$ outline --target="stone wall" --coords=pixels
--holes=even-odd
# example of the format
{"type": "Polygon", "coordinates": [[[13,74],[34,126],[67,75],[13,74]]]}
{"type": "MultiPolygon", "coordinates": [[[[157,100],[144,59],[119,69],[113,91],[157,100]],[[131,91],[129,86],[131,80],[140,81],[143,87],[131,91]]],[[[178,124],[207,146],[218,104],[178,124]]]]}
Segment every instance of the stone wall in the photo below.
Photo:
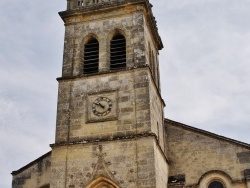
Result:
{"type": "Polygon", "coordinates": [[[170,162],[170,176],[185,175],[186,186],[196,187],[202,184],[202,180],[211,181],[208,177],[215,178],[219,176],[230,187],[246,187],[246,182],[244,176],[244,170],[250,168],[250,145],[242,143],[225,138],[197,129],[172,121],[166,121],[166,123],[168,151],[170,162]]]}
{"type": "MultiPolygon", "coordinates": [[[[163,188],[167,185],[168,167],[167,160],[164,153],[163,107],[164,105],[158,90],[159,85],[155,74],[151,75],[152,71],[152,63],[146,60],[147,49],[146,45],[151,42],[153,55],[162,47],[151,10],[151,6],[147,0],[114,0],[108,1],[90,0],[68,0],[68,10],[59,13],[65,23],[64,55],[62,69],[62,77],[58,78],[59,86],[55,144],[52,144],[52,154],[44,156],[15,173],[13,180],[13,187],[18,188],[44,188],[49,186],[53,188],[64,187],[83,187],[88,188],[98,180],[103,180],[102,184],[107,183],[110,187],[133,188],[138,187],[151,188],[155,187],[163,188]],[[116,34],[122,34],[126,39],[126,67],[121,70],[110,70],[110,42],[116,34]],[[91,74],[83,74],[84,62],[84,47],[90,38],[95,38],[99,43],[99,68],[98,73],[91,74]],[[105,99],[108,108],[98,101],[105,99]]],[[[157,63],[156,54],[150,61],[157,63]]]]}
{"type": "Polygon", "coordinates": [[[110,61],[109,57],[110,51],[110,41],[115,33],[120,33],[124,35],[126,39],[127,55],[127,68],[131,68],[141,66],[145,64],[145,47],[144,45],[145,41],[144,37],[143,18],[143,13],[144,9],[143,6],[128,6],[120,8],[113,9],[108,12],[106,11],[98,12],[98,14],[95,12],[83,14],[78,16],[70,17],[66,17],[65,20],[66,25],[65,38],[64,54],[63,63],[63,70],[62,77],[75,76],[82,75],[83,63],[84,45],[90,37],[96,38],[99,42],[100,47],[99,52],[100,59],[99,60],[99,72],[109,72],[110,61]]]}
{"type": "Polygon", "coordinates": [[[150,98],[150,110],[151,128],[152,132],[156,133],[157,137],[158,135],[158,140],[161,147],[164,152],[165,150],[165,145],[166,147],[165,138],[164,119],[164,110],[163,112],[164,104],[163,100],[161,97],[158,89],[153,78],[154,77],[149,77],[149,82],[150,82],[149,86],[150,98]]]}
{"type": "Polygon", "coordinates": [[[165,155],[162,151],[161,146],[160,148],[159,144],[155,143],[154,146],[155,160],[156,178],[156,188],[167,188],[168,183],[169,169],[169,165],[168,160],[165,155]]]}
{"type": "Polygon", "coordinates": [[[14,188],[38,188],[42,187],[47,188],[47,187],[50,183],[51,161],[51,151],[43,156],[17,171],[13,172],[12,173],[13,177],[12,186],[14,188]]]}
{"type": "Polygon", "coordinates": [[[160,79],[159,70],[158,53],[158,46],[155,40],[153,40],[153,31],[151,26],[150,28],[150,22],[146,16],[144,16],[144,29],[145,41],[146,57],[147,61],[146,61],[149,66],[151,70],[154,81],[158,89],[160,90],[160,79]]]}
{"type": "MultiPolygon", "coordinates": [[[[148,133],[152,132],[157,135],[162,134],[162,116],[163,114],[161,109],[163,105],[160,97],[157,92],[156,88],[152,84],[152,80],[149,84],[150,76],[150,72],[147,66],[143,68],[127,70],[99,75],[59,81],[58,109],[57,118],[56,139],[56,143],[66,142],[68,138],[70,142],[79,142],[100,139],[111,139],[117,137],[124,137],[139,134],[148,133]],[[112,107],[111,111],[108,115],[101,117],[94,116],[92,111],[93,99],[97,98],[100,96],[106,96],[112,100],[112,107]],[[151,123],[153,124],[151,128],[151,123]]],[[[164,139],[162,135],[160,139],[164,139]]]]}
{"type": "MultiPolygon", "coordinates": [[[[57,147],[53,147],[52,158],[52,177],[51,188],[66,187],[87,187],[93,181],[101,177],[107,178],[115,184],[122,188],[149,187],[156,187],[156,172],[158,175],[158,171],[153,163],[162,156],[153,150],[157,149],[154,142],[156,141],[154,137],[136,137],[138,138],[119,140],[115,140],[107,142],[98,142],[57,147]]],[[[162,169],[165,167],[159,159],[159,165],[163,171],[167,172],[167,169],[162,169]]],[[[159,188],[164,188],[165,186],[160,185],[159,188]]]]}

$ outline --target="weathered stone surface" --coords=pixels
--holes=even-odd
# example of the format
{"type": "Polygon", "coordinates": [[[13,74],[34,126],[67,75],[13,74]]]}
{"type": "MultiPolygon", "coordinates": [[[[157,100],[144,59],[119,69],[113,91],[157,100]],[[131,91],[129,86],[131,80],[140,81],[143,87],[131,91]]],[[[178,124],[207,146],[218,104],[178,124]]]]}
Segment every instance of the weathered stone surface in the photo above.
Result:
{"type": "Polygon", "coordinates": [[[193,128],[177,123],[171,121],[167,121],[165,125],[167,133],[166,135],[167,147],[167,151],[171,165],[170,168],[170,176],[175,176],[179,174],[184,174],[186,178],[186,186],[194,185],[198,185],[201,178],[207,176],[204,174],[214,173],[216,178],[216,175],[221,174],[225,177],[230,184],[230,187],[245,187],[246,185],[244,176],[243,171],[250,167],[250,163],[248,159],[250,155],[249,150],[250,147],[246,144],[245,145],[233,140],[223,138],[213,134],[193,128]],[[236,184],[232,184],[233,181],[236,184]]]}
{"type": "Polygon", "coordinates": [[[17,171],[12,172],[13,177],[12,186],[14,188],[27,188],[36,187],[47,188],[50,183],[51,167],[51,152],[49,152],[35,161],[32,162],[25,167],[17,171]]]}
{"type": "MultiPolygon", "coordinates": [[[[159,177],[160,175],[168,176],[168,166],[163,151],[164,144],[163,127],[163,105],[155,80],[158,74],[151,75],[153,66],[147,66],[157,63],[156,59],[148,57],[148,44],[151,44],[150,55],[155,54],[155,58],[162,45],[156,29],[156,24],[152,21],[153,17],[150,4],[145,0],[112,0],[105,1],[93,0],[89,1],[81,0],[68,0],[67,11],[60,13],[65,23],[64,53],[62,71],[62,77],[58,79],[59,83],[56,129],[56,140],[52,148],[51,172],[50,187],[54,188],[63,187],[87,187],[89,183],[100,176],[105,179],[108,186],[112,185],[126,188],[133,187],[165,187],[168,179],[159,177]],[[110,71],[110,42],[114,35],[118,33],[124,35],[126,42],[126,67],[121,70],[110,71]],[[99,52],[98,73],[90,75],[83,74],[84,45],[92,36],[99,42],[99,52]],[[108,102],[108,108],[104,111],[104,104],[99,102],[104,96],[108,102]],[[97,112],[98,108],[102,112],[97,112]],[[159,147],[158,141],[161,143],[159,147]]],[[[14,177],[14,187],[39,187],[48,185],[32,184],[28,183],[27,179],[34,179],[26,168],[26,176],[14,177]]],[[[42,172],[42,165],[39,161],[33,171],[38,174],[42,172]]]]}
{"type": "Polygon", "coordinates": [[[240,163],[245,164],[250,163],[250,151],[246,151],[248,152],[241,152],[237,153],[237,156],[240,162],[240,163]]]}
{"type": "Polygon", "coordinates": [[[249,170],[250,166],[250,146],[245,144],[218,136],[168,120],[164,120],[164,102],[161,97],[160,90],[158,59],[158,51],[163,47],[148,0],[67,0],[67,11],[59,13],[65,23],[64,53],[62,71],[62,77],[58,78],[59,84],[55,144],[51,145],[53,151],[13,173],[13,188],[167,188],[208,188],[211,181],[219,181],[226,188],[250,188],[249,170]],[[110,42],[116,34],[123,35],[126,42],[126,67],[114,70],[110,64],[111,58],[110,42]],[[92,37],[100,44],[94,44],[99,46],[98,71],[92,74],[84,70],[84,56],[87,44],[92,37]]]}
{"type": "Polygon", "coordinates": [[[55,147],[52,151],[52,173],[51,175],[52,179],[51,188],[61,187],[66,183],[66,187],[70,186],[79,187],[84,187],[99,176],[104,176],[113,181],[118,183],[120,187],[128,188],[137,187],[146,187],[150,186],[155,187],[162,187],[160,186],[156,186],[156,181],[160,184],[162,180],[156,180],[155,177],[162,172],[158,170],[161,169],[164,171],[164,175],[168,176],[167,166],[163,166],[166,162],[162,154],[154,151],[158,150],[154,137],[144,137],[137,139],[120,140],[107,142],[100,142],[93,144],[78,144],[78,145],[55,147]],[[155,166],[154,163],[156,163],[160,166],[155,166]],[[60,177],[58,174],[60,171],[60,177]],[[159,169],[155,169],[159,167],[159,169]]]}
{"type": "MultiPolygon", "coordinates": [[[[152,132],[159,136],[163,139],[162,123],[163,110],[162,112],[163,105],[160,96],[157,92],[157,88],[148,84],[153,82],[147,67],[134,70],[125,70],[117,72],[90,76],[66,81],[59,81],[58,111],[57,116],[56,143],[60,143],[68,141],[71,142],[80,141],[88,139],[100,139],[104,137],[114,137],[122,131],[124,131],[124,135],[148,132],[152,132]],[[106,96],[112,99],[112,106],[110,114],[102,118],[98,117],[92,121],[88,121],[88,114],[92,114],[92,104],[89,104],[88,97],[106,96]],[[135,87],[135,83],[143,81],[144,89],[135,87]],[[116,97],[111,98],[111,94],[115,92],[116,97]],[[110,80],[112,80],[112,84],[105,85],[110,80]],[[65,137],[65,133],[69,133],[69,138],[65,137]],[[112,114],[113,119],[108,118],[112,114]],[[142,75],[144,78],[140,79],[142,75]]],[[[160,144],[164,147],[163,140],[160,144]]],[[[90,117],[96,117],[94,115],[90,117]]]]}

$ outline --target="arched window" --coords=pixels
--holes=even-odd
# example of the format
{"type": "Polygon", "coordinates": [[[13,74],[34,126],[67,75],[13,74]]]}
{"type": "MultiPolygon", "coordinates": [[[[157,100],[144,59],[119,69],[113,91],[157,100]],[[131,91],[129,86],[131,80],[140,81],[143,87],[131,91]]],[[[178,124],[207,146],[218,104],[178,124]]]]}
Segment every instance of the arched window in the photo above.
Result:
{"type": "Polygon", "coordinates": [[[118,34],[114,36],[110,42],[110,70],[113,70],[126,68],[126,40],[124,36],[120,34],[118,34]]]}
{"type": "Polygon", "coordinates": [[[202,175],[198,182],[199,186],[199,187],[206,188],[227,188],[232,187],[232,184],[233,180],[229,175],[222,171],[216,170],[211,170],[213,171],[209,171],[202,175]]]}
{"type": "Polygon", "coordinates": [[[98,72],[99,62],[99,43],[95,38],[91,38],[84,46],[84,58],[83,73],[86,74],[96,73],[98,72]]]}
{"type": "Polygon", "coordinates": [[[217,181],[213,181],[209,184],[208,188],[224,188],[223,184],[221,182],[217,181]]]}

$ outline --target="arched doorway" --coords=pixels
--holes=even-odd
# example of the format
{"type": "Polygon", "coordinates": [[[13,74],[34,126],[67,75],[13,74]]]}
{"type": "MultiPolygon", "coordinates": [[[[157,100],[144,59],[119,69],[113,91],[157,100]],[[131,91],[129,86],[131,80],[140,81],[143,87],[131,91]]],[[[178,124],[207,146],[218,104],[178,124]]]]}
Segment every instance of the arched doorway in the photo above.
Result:
{"type": "Polygon", "coordinates": [[[114,183],[114,182],[109,179],[105,177],[100,177],[96,179],[89,184],[86,188],[119,188],[119,186],[114,183]]]}

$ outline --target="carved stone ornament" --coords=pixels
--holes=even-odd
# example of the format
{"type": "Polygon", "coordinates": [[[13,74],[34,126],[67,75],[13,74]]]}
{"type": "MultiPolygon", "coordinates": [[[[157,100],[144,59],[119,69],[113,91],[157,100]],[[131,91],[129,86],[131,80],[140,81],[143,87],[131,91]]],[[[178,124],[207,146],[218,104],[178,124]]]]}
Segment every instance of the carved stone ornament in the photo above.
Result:
{"type": "Polygon", "coordinates": [[[92,174],[90,175],[89,180],[87,184],[89,186],[85,186],[83,187],[90,188],[118,188],[117,184],[113,182],[118,182],[120,181],[115,181],[115,174],[117,173],[112,172],[109,168],[110,162],[106,162],[104,158],[106,155],[106,153],[103,153],[103,146],[101,145],[99,145],[99,151],[96,155],[97,159],[98,158],[96,163],[92,165],[94,169],[93,170],[92,174]],[[89,183],[90,182],[92,183],[89,183]]]}

